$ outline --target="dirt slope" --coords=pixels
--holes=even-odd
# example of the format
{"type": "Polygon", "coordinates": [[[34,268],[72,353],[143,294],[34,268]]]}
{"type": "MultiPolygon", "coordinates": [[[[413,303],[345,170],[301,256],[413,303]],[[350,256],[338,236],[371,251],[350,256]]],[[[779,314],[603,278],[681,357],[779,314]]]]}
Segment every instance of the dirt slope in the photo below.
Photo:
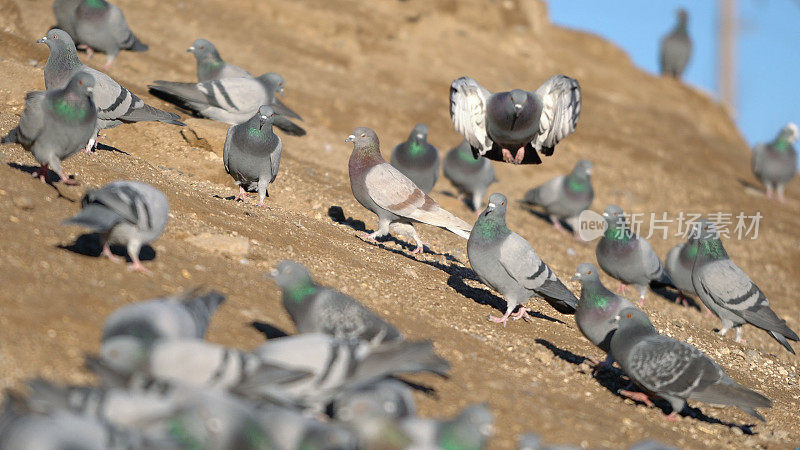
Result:
{"type": "MultiPolygon", "coordinates": [[[[714,334],[718,322],[652,294],[644,307],[662,332],[692,342],[713,357],[735,379],[775,400],[766,424],[741,428],[755,421],[738,410],[700,405],[701,415],[667,423],[661,411],[626,402],[613,392],[622,386],[618,371],[594,379],[584,357],[601,355],[579,332],[572,317],[558,314],[544,302],[532,301],[537,317],[502,327],[486,321],[486,315],[504,307],[503,301],[480,284],[466,264],[465,242],[452,234],[422,225],[419,230],[434,252],[415,257],[394,240],[375,247],[356,238],[356,228],[374,229],[376,218],[358,205],[350,193],[346,164],[352,146],[342,142],[355,126],[371,126],[380,134],[385,157],[417,121],[429,124],[432,142],[443,152],[460,142],[449,121],[447,95],[451,79],[468,73],[489,89],[534,88],[555,72],[579,78],[585,99],[578,129],[542,166],[495,165],[499,181],[493,188],[516,200],[529,188],[568,170],[582,157],[594,161],[595,211],[613,202],[635,213],[725,212],[763,215],[758,240],[725,240],[728,251],[768,295],[774,308],[794,330],[800,329],[800,202],[800,182],[789,186],[787,206],[768,201],[753,192],[747,146],[721,107],[699,91],[638,71],[620,50],[593,35],[547,26],[542,4],[469,0],[357,1],[353,0],[200,0],[192,1],[118,0],[134,30],[150,47],[149,53],[121,53],[109,74],[155,106],[168,107],[145,92],[152,79],[193,80],[195,60],[184,51],[197,36],[214,41],[225,59],[257,73],[276,70],[287,79],[285,102],[303,115],[309,134],[304,138],[284,137],[284,158],[266,210],[229,200],[235,189],[220,160],[227,125],[191,118],[186,121],[200,140],[184,140],[178,127],[145,123],[108,130],[102,142],[115,149],[76,156],[63,164],[83,185],[49,187],[29,178],[34,159],[17,146],[2,146],[0,158],[0,387],[14,386],[36,374],[76,383],[90,379],[81,368],[84,353],[97,352],[102,320],[120,305],[201,284],[230,296],[213,321],[208,339],[248,350],[263,340],[247,323],[259,319],[290,330],[275,284],[263,276],[279,259],[292,258],[307,264],[318,279],[357,297],[412,337],[434,339],[438,351],[453,363],[452,378],[415,377],[436,390],[436,396],[419,395],[422,415],[451,415],[469,403],[488,401],[497,417],[493,448],[512,448],[519,433],[535,430],[549,443],[567,443],[593,447],[616,447],[649,437],[682,447],[793,447],[800,441],[797,360],[764,333],[748,326],[746,346],[714,334]],[[167,192],[173,210],[166,234],[154,244],[155,259],[144,263],[156,273],[148,278],[94,256],[100,249],[76,229],[59,224],[78,209],[83,190],[118,179],[141,179],[167,192]],[[246,253],[221,254],[194,243],[201,232],[247,244],[246,253]],[[339,208],[351,220],[338,224],[339,208]]],[[[34,43],[54,22],[49,0],[0,0],[0,129],[4,133],[16,125],[26,91],[42,88],[46,47],[34,43]]],[[[594,261],[594,249],[565,237],[512,201],[508,225],[529,240],[566,283],[579,262],[594,261]]],[[[441,180],[432,194],[448,209],[467,220],[474,216],[454,198],[446,180],[441,180]]],[[[662,258],[680,238],[650,239],[662,258]]],[[[97,55],[90,64],[101,66],[105,56],[97,55]]]]}

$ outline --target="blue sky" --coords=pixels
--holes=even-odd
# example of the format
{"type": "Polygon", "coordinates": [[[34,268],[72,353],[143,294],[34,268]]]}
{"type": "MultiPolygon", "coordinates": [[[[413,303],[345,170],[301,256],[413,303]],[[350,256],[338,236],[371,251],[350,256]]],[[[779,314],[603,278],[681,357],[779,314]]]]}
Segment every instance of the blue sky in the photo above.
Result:
{"type": "MultiPolygon", "coordinates": [[[[738,0],[740,30],[737,55],[738,85],[737,113],[736,121],[749,144],[771,139],[787,121],[800,122],[800,92],[796,81],[800,76],[800,0],[738,0]]],[[[717,21],[717,1],[631,0],[551,0],[549,6],[551,19],[556,24],[595,33],[615,43],[626,51],[637,66],[656,74],[658,70],[658,48],[660,37],[670,31],[675,24],[675,11],[682,7],[690,11],[689,32],[694,44],[692,58],[684,75],[684,81],[716,95],[717,21]]]]}

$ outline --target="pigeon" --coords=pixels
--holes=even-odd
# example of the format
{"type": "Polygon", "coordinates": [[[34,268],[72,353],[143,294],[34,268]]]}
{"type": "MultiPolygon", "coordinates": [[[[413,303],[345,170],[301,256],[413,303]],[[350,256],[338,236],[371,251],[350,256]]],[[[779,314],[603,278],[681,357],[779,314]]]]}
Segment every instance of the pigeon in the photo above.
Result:
{"type": "Polygon", "coordinates": [[[212,43],[205,39],[196,39],[186,51],[194,54],[197,62],[197,74],[198,82],[217,80],[225,78],[253,78],[250,73],[239,67],[228,63],[223,60],[216,48],[212,43]]]}
{"type": "Polygon", "coordinates": [[[300,264],[292,261],[281,261],[272,272],[272,276],[283,291],[283,304],[295,325],[299,333],[324,333],[340,339],[358,339],[376,344],[401,340],[402,336],[398,330],[353,298],[331,288],[315,284],[306,268],[300,264]]]}
{"type": "Polygon", "coordinates": [[[460,145],[448,152],[443,163],[443,175],[457,188],[460,197],[465,196],[469,197],[468,203],[474,212],[479,212],[482,208],[483,197],[490,185],[496,181],[493,165],[487,158],[474,158],[468,141],[463,141],[460,145]]]}
{"type": "Polygon", "coordinates": [[[156,121],[169,124],[184,126],[177,114],[160,110],[148,105],[138,97],[105,74],[89,67],[81,63],[78,58],[76,49],[72,39],[65,31],[58,29],[51,29],[46,36],[36,41],[48,45],[50,52],[44,71],[45,75],[45,84],[47,89],[63,88],[76,73],[81,72],[90,74],[94,79],[93,99],[98,109],[95,133],[87,147],[87,151],[96,144],[97,132],[101,129],[111,128],[122,124],[143,121],[156,121]]]}
{"type": "Polygon", "coordinates": [[[744,271],[731,260],[724,248],[715,225],[709,221],[704,219],[695,224],[692,234],[692,240],[697,242],[698,248],[692,272],[692,282],[698,296],[705,305],[721,320],[720,335],[724,335],[732,328],[736,328],[736,342],[742,342],[742,325],[748,323],[766,331],[791,353],[795,353],[787,340],[798,341],[798,335],[770,308],[768,299],[758,286],[752,281],[744,271]]]}
{"type": "Polygon", "coordinates": [[[575,314],[575,320],[581,333],[596,346],[608,354],[604,362],[596,365],[600,367],[610,367],[614,360],[610,352],[610,341],[616,329],[617,322],[616,317],[621,310],[635,307],[630,301],[617,295],[606,288],[600,280],[598,268],[590,263],[581,263],[572,279],[581,282],[581,295],[575,314]]]}
{"type": "Polygon", "coordinates": [[[282,149],[282,141],[273,131],[272,127],[275,116],[273,109],[266,105],[262,105],[255,114],[246,122],[230,127],[227,133],[223,151],[223,160],[226,172],[232,176],[240,189],[234,200],[237,201],[246,196],[246,192],[257,192],[259,197],[259,206],[264,207],[264,198],[269,196],[267,188],[276,179],[280,165],[280,161],[282,149]]]}
{"type": "Polygon", "coordinates": [[[148,85],[151,94],[190,112],[196,116],[234,125],[243,123],[250,119],[262,105],[270,105],[276,114],[273,121],[275,126],[290,135],[301,136],[306,134],[305,130],[292,122],[292,118],[303,120],[300,116],[277,99],[276,94],[283,94],[284,78],[276,73],[267,73],[254,78],[237,77],[193,83],[173,82],[157,80],[153,85],[148,85]]]}
{"type": "Polygon", "coordinates": [[[31,153],[42,167],[33,173],[43,182],[48,181],[48,168],[52,169],[64,184],[78,184],[63,174],[61,161],[73,155],[85,147],[94,134],[98,115],[92,96],[95,84],[94,78],[88,74],[80,72],[75,74],[64,88],[53,88],[46,91],[35,91],[27,94],[25,107],[18,126],[1,139],[0,143],[18,143],[31,153]]]}
{"type": "Polygon", "coordinates": [[[539,186],[528,191],[523,198],[526,203],[542,207],[544,211],[549,217],[554,227],[561,232],[566,232],[561,224],[562,220],[571,220],[577,218],[581,212],[589,208],[594,197],[594,193],[590,177],[593,164],[587,160],[580,160],[569,175],[556,177],[539,186]]]}
{"type": "MultiPolygon", "coordinates": [[[[695,296],[696,294],[692,281],[692,270],[698,247],[697,243],[690,239],[685,242],[680,243],[671,248],[664,261],[664,266],[670,279],[675,287],[679,290],[679,295],[675,302],[688,306],[686,296],[695,296]]],[[[707,307],[705,312],[710,313],[707,307]]]]}
{"type": "Polygon", "coordinates": [[[451,449],[480,450],[486,448],[494,432],[492,413],[485,403],[467,407],[457,416],[449,420],[443,420],[416,418],[410,418],[401,422],[401,428],[411,439],[413,443],[409,448],[420,449],[451,449]]]}
{"type": "Polygon", "coordinates": [[[470,77],[461,77],[452,82],[450,92],[450,113],[455,129],[469,142],[475,158],[483,156],[493,160],[516,164],[542,164],[538,152],[551,157],[557,143],[575,131],[581,108],[581,93],[578,80],[562,75],[554,75],[533,92],[516,89],[509,92],[491,93],[470,77]]]}
{"type": "Polygon", "coordinates": [[[772,199],[773,191],[777,192],[778,199],[781,203],[785,202],[784,193],[785,185],[797,174],[798,156],[793,145],[800,135],[798,128],[794,123],[788,123],[773,141],[767,144],[759,144],[753,149],[752,162],[753,173],[766,188],[766,196],[772,199]]]}
{"type": "Polygon", "coordinates": [[[686,400],[694,400],[716,405],[735,406],[760,420],[765,420],[755,408],[770,408],[772,403],[768,398],[733,381],[719,365],[697,348],[689,344],[657,333],[643,312],[637,309],[623,309],[617,317],[617,330],[611,340],[611,350],[620,366],[632,381],[643,388],[645,392],[618,391],[622,395],[652,407],[651,396],[661,397],[670,403],[673,411],[666,417],[671,420],[686,407],[686,400]]]}
{"type": "Polygon", "coordinates": [[[506,197],[498,192],[490,196],[488,205],[476,221],[467,244],[467,253],[470,265],[482,282],[500,293],[508,303],[505,314],[500,318],[490,315],[489,320],[505,325],[510,317],[516,320],[524,317],[530,309],[520,306],[534,296],[542,297],[555,309],[564,314],[574,314],[579,302],[575,297],[539,257],[531,246],[524,238],[508,229],[506,223],[506,197]],[[519,304],[520,308],[517,313],[511,314],[519,304]]]}
{"type": "Polygon", "coordinates": [[[687,65],[691,55],[692,49],[692,43],[687,30],[688,15],[686,10],[680,9],[677,13],[677,17],[678,21],[674,29],[661,40],[660,53],[660,71],[662,75],[666,75],[680,79],[687,65]]]}
{"type": "Polygon", "coordinates": [[[125,50],[136,52],[142,52],[148,50],[148,46],[140,41],[132,32],[120,8],[103,0],[97,0],[63,1],[57,0],[54,4],[54,10],[60,26],[63,19],[67,26],[64,30],[72,36],[73,41],[79,44],[78,48],[85,49],[90,59],[96,49],[108,55],[103,70],[108,70],[120,51],[125,50]]]}
{"type": "Polygon", "coordinates": [[[358,426],[360,422],[376,418],[392,420],[397,420],[416,416],[416,407],[412,391],[404,382],[389,378],[357,389],[344,391],[337,396],[329,407],[332,419],[358,426]]]}
{"type": "Polygon", "coordinates": [[[391,154],[390,163],[415,184],[427,195],[431,192],[439,176],[440,158],[438,150],[427,142],[428,128],[423,124],[417,124],[414,128],[406,141],[396,146],[391,154]]]}
{"type": "Polygon", "coordinates": [[[82,210],[74,216],[63,223],[82,226],[102,234],[103,240],[102,254],[115,263],[122,260],[111,253],[110,244],[125,245],[132,263],[128,269],[146,273],[150,272],[140,263],[139,253],[142,246],[150,243],[161,235],[167,223],[169,212],[169,204],[167,198],[161,191],[146,183],[135,181],[116,181],[94,190],[88,190],[82,200],[82,210]]]}
{"type": "Polygon", "coordinates": [[[326,423],[309,417],[292,409],[265,403],[260,405],[258,411],[260,423],[268,432],[272,439],[276,450],[319,449],[354,450],[360,448],[355,434],[345,426],[333,423],[326,423]]]}
{"type": "Polygon", "coordinates": [[[379,141],[375,132],[368,128],[358,126],[345,142],[354,142],[354,148],[349,160],[349,173],[351,189],[357,201],[378,216],[378,229],[364,238],[372,241],[389,233],[391,224],[398,225],[415,240],[416,248],[411,252],[415,254],[423,251],[423,244],[412,224],[418,222],[443,228],[468,240],[471,228],[469,224],[440,207],[438,203],[426,194],[402,173],[384,160],[380,152],[379,141]]]}
{"type": "Polygon", "coordinates": [[[640,295],[639,306],[642,306],[650,285],[655,287],[666,286],[673,286],[658,257],[647,240],[639,237],[626,226],[625,217],[621,209],[614,205],[606,207],[603,215],[608,225],[603,236],[598,242],[596,249],[596,256],[599,266],[610,276],[620,281],[619,291],[623,292],[627,291],[627,285],[634,285],[640,295]]]}

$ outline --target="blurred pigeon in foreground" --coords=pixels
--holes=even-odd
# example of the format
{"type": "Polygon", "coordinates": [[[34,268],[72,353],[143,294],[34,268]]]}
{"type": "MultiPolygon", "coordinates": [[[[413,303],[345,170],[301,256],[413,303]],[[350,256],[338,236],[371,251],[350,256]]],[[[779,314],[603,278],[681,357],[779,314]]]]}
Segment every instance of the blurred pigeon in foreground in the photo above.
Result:
{"type": "Polygon", "coordinates": [[[457,416],[449,420],[443,420],[416,418],[410,418],[401,422],[401,427],[413,443],[410,448],[421,449],[461,449],[478,450],[486,448],[488,441],[494,433],[492,413],[486,404],[471,405],[465,409],[457,416]]]}
{"type": "Polygon", "coordinates": [[[797,172],[798,160],[798,155],[793,145],[800,135],[798,128],[794,123],[788,123],[774,140],[767,144],[759,144],[753,149],[752,162],[752,169],[754,174],[765,187],[767,197],[772,199],[773,191],[777,192],[778,200],[783,203],[785,201],[784,194],[785,185],[792,179],[797,172]]]}
{"type": "Polygon", "coordinates": [[[522,318],[531,309],[521,306],[517,313],[511,315],[515,308],[529,300],[533,296],[543,297],[554,308],[561,313],[570,314],[574,313],[578,303],[576,298],[556,276],[554,272],[542,261],[531,246],[524,238],[508,229],[506,223],[506,197],[497,193],[490,196],[488,205],[476,222],[467,244],[467,252],[470,265],[478,276],[485,284],[499,292],[507,302],[506,313],[500,318],[490,315],[489,320],[505,325],[509,317],[516,319],[522,318]]]}
{"type": "MultiPolygon", "coordinates": [[[[690,295],[697,296],[692,281],[692,271],[698,247],[697,242],[690,239],[686,242],[680,243],[671,248],[664,261],[664,266],[670,279],[675,287],[679,290],[679,295],[675,302],[688,306],[686,296],[690,295]]],[[[706,313],[710,315],[710,311],[703,305],[706,313]]]]}
{"type": "Polygon", "coordinates": [[[461,77],[452,82],[450,92],[450,113],[455,129],[469,142],[475,158],[483,156],[493,160],[516,164],[538,164],[542,162],[537,152],[551,157],[557,143],[575,131],[581,108],[581,91],[577,80],[563,75],[554,75],[533,92],[516,89],[509,92],[491,93],[470,77],[461,77]]]}
{"type": "Polygon", "coordinates": [[[395,147],[391,154],[390,163],[413,182],[426,194],[431,192],[439,176],[440,158],[438,150],[427,142],[428,128],[423,124],[417,124],[410,134],[407,140],[395,147]]]}
{"type": "Polygon", "coordinates": [[[385,379],[358,389],[342,391],[330,405],[331,416],[337,420],[353,424],[357,426],[359,422],[377,418],[394,420],[416,416],[416,406],[411,388],[404,383],[395,379],[385,379]]]}
{"type": "Polygon", "coordinates": [[[355,299],[331,288],[316,284],[312,279],[307,269],[300,264],[292,261],[282,261],[272,272],[272,276],[283,291],[283,304],[293,321],[299,333],[323,333],[342,339],[359,339],[376,344],[384,342],[401,340],[402,336],[395,328],[355,299]]]}
{"type": "Polygon", "coordinates": [[[496,181],[494,169],[491,161],[485,158],[474,158],[472,151],[467,141],[463,141],[460,145],[448,152],[444,160],[443,167],[444,176],[455,186],[459,193],[459,197],[468,196],[468,203],[476,213],[481,210],[483,198],[489,186],[496,181]]]}
{"type": "Polygon", "coordinates": [[[621,209],[614,205],[606,207],[603,215],[608,225],[604,235],[598,242],[596,249],[596,257],[599,265],[607,274],[621,282],[618,291],[627,292],[627,285],[634,285],[640,295],[639,306],[643,305],[649,287],[673,286],[659,259],[647,240],[639,237],[626,226],[625,217],[621,209]]]}
{"type": "Polygon", "coordinates": [[[671,76],[680,79],[688,63],[692,50],[692,43],[687,30],[688,15],[685,9],[680,9],[677,13],[677,23],[674,29],[662,39],[660,50],[660,70],[661,74],[671,76]]]}
{"type": "Polygon", "coordinates": [[[65,184],[78,184],[63,174],[61,161],[73,155],[86,146],[94,134],[97,121],[97,111],[92,97],[95,81],[91,75],[79,72],[75,74],[63,90],[55,88],[45,91],[35,91],[27,94],[25,107],[18,126],[1,139],[0,143],[18,143],[31,153],[42,167],[33,173],[44,182],[48,180],[48,168],[52,169],[65,184]]]}
{"type": "Polygon", "coordinates": [[[228,63],[223,60],[216,48],[212,43],[205,39],[196,39],[186,51],[194,54],[197,64],[197,77],[199,82],[223,79],[224,78],[236,78],[240,77],[247,78],[253,78],[250,73],[239,67],[228,63]]]}
{"type": "Polygon", "coordinates": [[[272,127],[275,116],[272,108],[263,104],[252,118],[246,122],[230,127],[227,134],[223,150],[223,160],[226,172],[232,176],[239,187],[235,200],[239,200],[246,196],[246,192],[257,192],[259,197],[259,206],[264,206],[264,198],[269,196],[267,188],[276,178],[279,170],[282,148],[282,141],[273,131],[272,127]]]}
{"type": "Polygon", "coordinates": [[[527,433],[519,436],[518,443],[518,450],[576,450],[582,448],[578,446],[562,445],[544,445],[540,437],[533,433],[527,433]]]}
{"type": "Polygon", "coordinates": [[[87,191],[82,200],[82,210],[63,223],[83,226],[101,234],[103,238],[103,247],[102,254],[115,262],[122,261],[110,251],[110,244],[125,245],[132,263],[129,269],[147,273],[148,271],[139,261],[139,253],[142,246],[150,243],[160,236],[166,225],[169,213],[169,204],[164,194],[153,186],[137,181],[117,181],[108,184],[99,189],[87,191]]]}
{"type": "Polygon", "coordinates": [[[274,443],[274,447],[269,448],[279,450],[295,450],[299,449],[320,450],[328,449],[333,450],[354,450],[362,447],[358,446],[357,438],[353,432],[344,426],[311,418],[294,410],[265,403],[260,406],[258,413],[262,427],[267,430],[274,443]]]}
{"type": "Polygon", "coordinates": [[[397,169],[386,162],[380,152],[378,137],[373,130],[359,126],[345,141],[355,143],[349,161],[349,172],[351,189],[357,201],[378,216],[378,230],[364,237],[370,240],[389,234],[390,225],[397,225],[413,238],[417,246],[413,253],[423,252],[423,244],[413,225],[414,221],[443,228],[466,239],[469,238],[470,225],[442,208],[437,203],[397,169]]]}
{"type": "Polygon", "coordinates": [[[583,210],[590,208],[594,195],[590,177],[593,164],[587,160],[580,160],[570,174],[558,176],[535,188],[530,190],[525,194],[524,201],[532,205],[541,206],[550,219],[555,228],[560,231],[565,232],[561,224],[561,220],[568,220],[577,218],[583,210]]]}
{"type": "Polygon", "coordinates": [[[621,390],[619,394],[652,406],[649,396],[657,396],[669,401],[673,411],[666,417],[671,420],[685,408],[687,399],[700,401],[715,405],[735,406],[760,420],[765,421],[755,408],[771,408],[771,400],[737,383],[728,376],[721,367],[694,346],[657,333],[644,313],[637,309],[624,309],[618,316],[618,328],[611,340],[611,350],[618,363],[633,382],[645,389],[646,393],[621,390]]]}
{"type": "Polygon", "coordinates": [[[74,43],[67,33],[59,29],[52,29],[42,38],[36,42],[44,43],[49,47],[50,53],[44,70],[45,74],[45,84],[48,89],[63,88],[76,73],[83,72],[90,74],[94,79],[93,99],[98,109],[98,119],[95,132],[91,142],[92,147],[96,144],[96,132],[102,129],[111,128],[122,124],[143,121],[157,121],[169,124],[184,126],[176,114],[160,110],[149,105],[105,74],[89,67],[79,61],[74,43]]]}
{"type": "Polygon", "coordinates": [[[703,303],[721,320],[720,335],[724,335],[731,327],[736,329],[736,342],[742,342],[742,325],[748,323],[766,331],[790,352],[795,353],[787,340],[798,341],[798,335],[770,308],[768,299],[758,286],[754,284],[744,271],[731,260],[724,248],[715,225],[706,219],[695,224],[692,234],[692,240],[698,243],[698,249],[692,273],[692,279],[695,290],[703,303]]]}
{"type": "Polygon", "coordinates": [[[76,36],[74,24],[75,20],[75,12],[79,4],[85,0],[55,0],[53,4],[53,9],[57,22],[57,28],[65,31],[76,41],[75,35],[76,36]]]}
{"type": "Polygon", "coordinates": [[[234,125],[245,122],[251,118],[262,105],[269,105],[275,111],[274,125],[288,134],[298,136],[306,135],[306,131],[289,120],[293,118],[303,120],[299,115],[276,99],[276,94],[283,94],[284,80],[281,75],[274,73],[267,73],[254,78],[227,78],[196,83],[172,82],[159,80],[148,86],[152,94],[200,117],[234,125]]]}

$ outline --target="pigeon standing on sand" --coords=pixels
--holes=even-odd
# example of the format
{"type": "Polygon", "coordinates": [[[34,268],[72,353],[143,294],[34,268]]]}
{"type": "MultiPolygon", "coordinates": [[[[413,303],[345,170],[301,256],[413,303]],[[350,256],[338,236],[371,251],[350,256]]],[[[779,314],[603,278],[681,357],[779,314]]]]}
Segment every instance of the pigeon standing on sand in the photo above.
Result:
{"type": "Polygon", "coordinates": [[[692,43],[687,31],[688,14],[686,10],[680,9],[677,13],[677,23],[674,29],[662,39],[660,50],[660,71],[662,75],[666,75],[680,79],[687,65],[691,55],[692,49],[692,43]]]}
{"type": "Polygon", "coordinates": [[[467,141],[463,141],[460,145],[450,150],[444,159],[443,170],[444,175],[456,188],[459,192],[459,197],[466,196],[470,197],[468,203],[476,213],[481,210],[483,198],[489,186],[496,181],[494,169],[490,160],[486,158],[474,158],[470,145],[467,141]]]}
{"type": "Polygon", "coordinates": [[[428,128],[423,124],[417,124],[414,128],[406,141],[396,146],[391,154],[390,163],[413,182],[426,194],[430,193],[439,177],[440,159],[438,150],[427,142],[428,128]]]}
{"type": "Polygon", "coordinates": [[[461,77],[452,82],[450,92],[450,113],[455,128],[470,144],[475,158],[483,156],[493,160],[516,164],[538,164],[542,162],[537,152],[551,156],[557,143],[575,131],[581,108],[581,93],[578,80],[562,75],[554,75],[533,92],[516,89],[509,92],[491,93],[470,77],[461,77]]]}
{"type": "Polygon", "coordinates": [[[306,268],[300,264],[292,261],[283,261],[270,273],[283,291],[283,304],[293,321],[299,333],[311,333],[316,332],[328,334],[337,338],[348,339],[358,339],[377,344],[383,342],[402,340],[402,335],[392,326],[356,300],[336,290],[316,284],[306,268]]]}
{"type": "Polygon", "coordinates": [[[253,117],[246,122],[229,128],[223,150],[223,160],[226,172],[232,176],[239,188],[235,201],[239,200],[246,196],[246,192],[257,192],[259,197],[259,206],[264,206],[264,198],[269,196],[267,188],[276,179],[280,164],[282,145],[282,141],[273,131],[272,126],[275,115],[271,107],[262,105],[253,117]]]}
{"type": "Polygon", "coordinates": [[[772,199],[773,191],[777,192],[778,199],[782,204],[785,200],[784,195],[785,185],[797,174],[798,156],[793,144],[797,141],[800,134],[797,126],[793,123],[788,123],[773,141],[767,144],[759,144],[753,149],[752,162],[753,173],[766,188],[766,196],[772,199]]]}
{"type": "Polygon", "coordinates": [[[150,243],[160,236],[166,225],[169,213],[169,204],[165,195],[157,189],[145,183],[136,181],[115,181],[95,190],[89,190],[82,199],[82,211],[63,223],[82,226],[102,234],[103,238],[102,254],[117,263],[122,260],[111,253],[110,244],[126,245],[128,255],[132,262],[128,269],[146,273],[150,272],[140,263],[139,253],[142,246],[150,243]]]}
{"type": "Polygon", "coordinates": [[[95,133],[86,149],[93,148],[96,143],[97,132],[101,129],[111,128],[126,123],[145,121],[157,121],[169,124],[184,126],[176,114],[160,110],[148,105],[138,97],[109,77],[105,74],[83,64],[79,61],[74,43],[67,33],[59,29],[52,29],[42,38],[36,42],[44,43],[49,47],[50,53],[44,70],[46,88],[51,89],[64,87],[75,74],[81,72],[87,73],[94,78],[95,84],[93,91],[93,99],[98,109],[95,133]]]}
{"type": "Polygon", "coordinates": [[[533,296],[543,297],[554,309],[564,314],[573,314],[578,306],[577,299],[556,276],[554,272],[542,261],[531,246],[524,238],[508,229],[506,223],[506,196],[496,193],[490,196],[488,206],[480,215],[474,226],[467,244],[467,253],[470,265],[483,282],[501,294],[507,302],[507,310],[501,318],[489,315],[489,320],[505,325],[509,317],[516,320],[522,318],[531,309],[521,306],[533,296]],[[520,308],[517,313],[511,314],[519,304],[520,308]]]}
{"type": "Polygon", "coordinates": [[[212,43],[205,39],[196,39],[186,51],[194,54],[197,64],[197,74],[198,82],[217,80],[225,78],[253,78],[250,73],[239,67],[228,63],[223,60],[216,48],[212,43]]]}
{"type": "Polygon", "coordinates": [[[608,226],[603,236],[598,242],[596,249],[596,256],[599,266],[610,276],[620,281],[618,291],[627,292],[627,285],[633,285],[640,294],[639,306],[643,305],[649,287],[673,286],[663,267],[661,262],[647,240],[639,237],[626,226],[625,217],[621,209],[614,205],[607,206],[603,214],[608,226]]]}
{"type": "MultiPolygon", "coordinates": [[[[664,261],[664,266],[670,279],[675,287],[679,290],[679,295],[675,302],[688,306],[686,298],[687,295],[697,296],[692,281],[692,271],[698,248],[697,242],[690,239],[686,242],[680,243],[670,249],[664,261]]],[[[711,313],[706,307],[706,312],[711,313]]]]}
{"type": "Polygon", "coordinates": [[[556,177],[539,186],[528,191],[524,197],[524,201],[532,205],[541,206],[550,219],[554,227],[561,232],[566,232],[561,223],[562,220],[571,220],[578,217],[581,212],[590,207],[594,197],[594,193],[590,177],[593,164],[587,160],[580,160],[575,166],[570,174],[556,177]]]}
{"type": "Polygon", "coordinates": [[[349,162],[349,173],[351,189],[357,201],[378,216],[378,230],[364,237],[372,241],[389,233],[390,224],[401,225],[407,234],[411,235],[417,246],[412,253],[419,253],[423,251],[423,244],[412,224],[418,222],[440,227],[468,240],[472,226],[440,207],[438,203],[426,194],[410,180],[394,167],[385,161],[380,152],[378,137],[373,130],[359,126],[345,141],[355,143],[349,162]]]}
{"type": "Polygon", "coordinates": [[[798,335],[770,308],[768,300],[765,295],[746,273],[731,260],[723,246],[716,228],[712,222],[705,219],[695,224],[691,238],[699,245],[692,273],[692,282],[699,298],[721,320],[720,335],[724,335],[731,328],[736,328],[736,342],[742,342],[742,325],[748,323],[766,331],[791,353],[795,353],[787,340],[798,341],[798,335]]]}
{"type": "Polygon", "coordinates": [[[305,130],[292,122],[292,118],[303,120],[300,116],[277,99],[277,93],[283,95],[285,82],[282,76],[276,73],[267,73],[254,78],[240,77],[206,81],[198,83],[173,82],[157,80],[153,85],[148,85],[151,94],[190,112],[196,116],[234,125],[242,123],[250,119],[262,105],[270,105],[276,114],[273,120],[275,126],[290,135],[301,136],[306,134],[305,130]]]}
{"type": "Polygon", "coordinates": [[[52,169],[65,184],[78,184],[64,175],[61,166],[61,161],[73,155],[85,147],[94,134],[97,121],[97,110],[92,97],[95,84],[94,78],[86,73],[80,72],[75,74],[63,89],[53,88],[46,91],[35,91],[27,94],[25,107],[18,126],[1,139],[0,143],[18,143],[31,153],[42,167],[33,173],[44,182],[48,180],[48,168],[52,169]]]}
{"type": "Polygon", "coordinates": [[[700,350],[689,344],[657,333],[644,313],[637,309],[624,309],[618,316],[618,328],[611,340],[611,350],[618,363],[631,380],[647,392],[618,391],[622,395],[652,407],[651,396],[661,397],[670,403],[672,411],[666,418],[672,420],[684,409],[687,400],[694,400],[716,405],[735,406],[760,420],[765,421],[755,408],[770,408],[772,403],[768,398],[737,383],[728,376],[722,368],[700,350]]]}
{"type": "Polygon", "coordinates": [[[148,46],[140,41],[132,32],[120,8],[103,0],[82,0],[75,3],[70,1],[62,2],[56,1],[53,6],[60,25],[61,21],[60,14],[68,24],[69,29],[65,29],[79,46],[78,48],[85,49],[90,59],[96,50],[106,53],[107,59],[103,70],[108,70],[120,51],[125,50],[140,52],[148,50],[148,46]],[[74,4],[72,12],[68,9],[70,4],[74,4]],[[61,9],[65,9],[62,14],[61,9]]]}

